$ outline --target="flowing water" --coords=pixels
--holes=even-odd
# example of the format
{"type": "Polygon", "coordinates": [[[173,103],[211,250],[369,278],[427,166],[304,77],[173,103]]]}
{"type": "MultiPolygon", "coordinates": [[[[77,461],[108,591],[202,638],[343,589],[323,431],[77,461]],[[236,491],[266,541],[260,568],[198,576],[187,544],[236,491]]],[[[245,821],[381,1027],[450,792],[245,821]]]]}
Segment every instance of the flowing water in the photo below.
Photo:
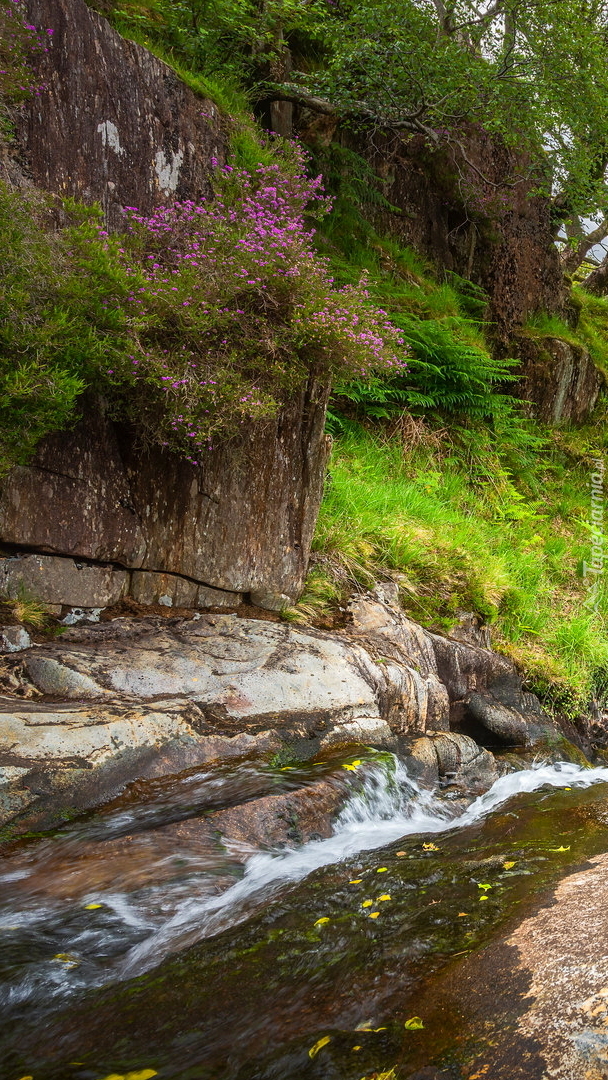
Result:
{"type": "MultiPolygon", "coordinates": [[[[396,758],[359,749],[360,765],[351,756],[301,768],[272,768],[253,763],[195,770],[173,779],[136,784],[119,802],[47,835],[20,841],[0,864],[0,1080],[99,1080],[137,1074],[184,1080],[358,1080],[386,1074],[399,1079],[436,1060],[432,1034],[413,1023],[420,986],[452,959],[477,947],[548,886],[590,856],[608,850],[608,768],[583,769],[574,764],[542,765],[505,775],[468,807],[419,789],[396,758]],[[335,784],[344,802],[331,837],[277,850],[254,850],[241,843],[212,844],[202,825],[213,811],[320,782],[335,784]]],[[[444,1038],[440,1058],[460,1077],[456,1033],[447,1057],[444,1038]]]]}

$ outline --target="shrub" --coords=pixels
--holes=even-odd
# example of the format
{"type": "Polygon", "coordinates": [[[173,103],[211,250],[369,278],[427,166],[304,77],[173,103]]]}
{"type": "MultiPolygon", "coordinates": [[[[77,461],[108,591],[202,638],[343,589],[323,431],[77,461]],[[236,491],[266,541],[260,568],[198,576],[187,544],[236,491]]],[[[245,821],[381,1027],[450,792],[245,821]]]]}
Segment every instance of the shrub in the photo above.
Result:
{"type": "Polygon", "coordinates": [[[109,237],[94,214],[71,205],[74,223],[57,235],[39,229],[46,213],[41,198],[18,196],[0,186],[0,243],[10,254],[0,267],[0,313],[5,316],[0,335],[0,468],[25,460],[43,434],[63,427],[75,413],[77,399],[86,388],[103,395],[114,415],[132,421],[142,440],[168,446],[195,462],[216,436],[232,437],[243,424],[273,417],[285,399],[313,375],[324,379],[354,377],[365,382],[380,373],[403,371],[405,350],[401,334],[369,299],[364,281],[336,289],[326,263],[312,248],[313,220],[328,209],[319,181],[306,178],[302,153],[294,146],[283,163],[260,164],[252,173],[227,167],[218,174],[216,198],[200,205],[188,202],[162,207],[148,217],[130,208],[126,235],[109,237]]]}
{"type": "Polygon", "coordinates": [[[39,95],[42,91],[35,74],[36,63],[44,52],[48,51],[53,32],[52,28],[40,31],[29,23],[24,5],[18,0],[0,0],[0,97],[16,101],[29,97],[32,94],[39,95]]]}
{"type": "Polygon", "coordinates": [[[371,305],[364,280],[336,289],[325,261],[312,250],[313,231],[306,218],[327,212],[327,201],[320,192],[320,180],[306,177],[301,152],[293,146],[285,166],[259,164],[252,174],[226,166],[218,176],[216,199],[198,206],[191,201],[160,208],[150,217],[129,209],[129,234],[121,245],[104,237],[108,252],[117,251],[130,287],[126,300],[134,346],[118,366],[107,371],[117,388],[130,387],[122,405],[154,440],[172,446],[193,460],[217,434],[233,434],[244,423],[274,415],[283,400],[311,375],[327,378],[355,377],[366,382],[379,373],[403,371],[405,350],[401,333],[389,322],[386,312],[371,305]]]}

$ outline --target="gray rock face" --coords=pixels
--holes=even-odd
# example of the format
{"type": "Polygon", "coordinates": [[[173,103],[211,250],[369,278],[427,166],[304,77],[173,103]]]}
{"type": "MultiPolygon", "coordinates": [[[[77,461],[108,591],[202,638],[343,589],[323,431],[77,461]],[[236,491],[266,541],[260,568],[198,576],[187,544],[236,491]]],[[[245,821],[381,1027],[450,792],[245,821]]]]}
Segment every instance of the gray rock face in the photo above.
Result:
{"type": "Polygon", "coordinates": [[[517,338],[515,355],[521,355],[524,365],[524,377],[515,385],[513,393],[531,403],[530,412],[547,424],[577,423],[585,419],[594,408],[605,380],[603,375],[594,364],[589,353],[581,347],[557,338],[530,339],[522,336],[517,338]]]}
{"type": "Polygon", "coordinates": [[[212,158],[224,161],[225,139],[216,105],[194,94],[173,71],[144,48],[120,37],[100,15],[90,9],[83,0],[27,0],[25,6],[30,23],[55,31],[39,75],[46,91],[22,109],[18,129],[22,152],[34,182],[45,189],[87,201],[99,201],[110,226],[121,226],[123,206],[136,206],[144,212],[173,198],[187,199],[211,193],[212,158]]]}
{"type": "Polygon", "coordinates": [[[440,783],[444,786],[451,785],[476,794],[487,790],[498,777],[496,762],[492,754],[478,745],[470,737],[455,733],[439,733],[427,732],[426,736],[416,739],[407,745],[408,760],[410,761],[412,775],[427,784],[440,783]]]}
{"type": "Polygon", "coordinates": [[[87,608],[102,608],[117,603],[127,590],[130,576],[124,571],[117,570],[110,566],[94,566],[76,563],[73,559],[48,556],[23,555],[18,557],[0,559],[0,592],[11,598],[17,597],[21,590],[38,599],[53,605],[77,606],[87,608]]]}
{"type": "MultiPolygon", "coordinates": [[[[4,543],[53,554],[109,563],[130,570],[144,570],[167,576],[165,581],[137,576],[134,582],[135,595],[147,603],[166,595],[174,606],[233,606],[240,599],[206,592],[284,594],[288,600],[299,595],[304,582],[329,448],[323,433],[328,387],[310,382],[271,423],[251,427],[239,441],[210,450],[203,466],[196,467],[160,448],[141,452],[132,433],[119,428],[105,418],[102,405],[91,406],[74,430],[51,436],[41,444],[30,466],[13,469],[0,490],[0,538],[4,543]]],[[[83,607],[103,606],[108,602],[63,593],[57,602],[83,607]]]]}

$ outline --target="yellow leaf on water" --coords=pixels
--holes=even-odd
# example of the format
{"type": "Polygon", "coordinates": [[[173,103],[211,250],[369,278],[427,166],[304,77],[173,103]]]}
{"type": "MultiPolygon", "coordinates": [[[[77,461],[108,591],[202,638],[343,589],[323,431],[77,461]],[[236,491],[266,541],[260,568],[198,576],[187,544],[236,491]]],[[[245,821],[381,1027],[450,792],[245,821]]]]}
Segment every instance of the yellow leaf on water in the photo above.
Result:
{"type": "Polygon", "coordinates": [[[515,864],[515,862],[513,861],[508,861],[503,864],[503,869],[507,870],[511,869],[515,864]]]}
{"type": "Polygon", "coordinates": [[[422,1019],[416,1016],[407,1020],[404,1024],[405,1030],[415,1030],[422,1029],[424,1026],[422,1019]]]}
{"type": "Polygon", "coordinates": [[[365,908],[370,907],[373,905],[373,900],[369,899],[364,901],[363,901],[361,906],[365,908]]]}
{"type": "Polygon", "coordinates": [[[320,1050],[331,1041],[331,1037],[327,1036],[324,1036],[315,1043],[310,1049],[308,1053],[310,1059],[314,1059],[320,1050]]]}
{"type": "Polygon", "coordinates": [[[370,919],[374,919],[378,918],[380,913],[376,911],[369,914],[370,919]]]}
{"type": "Polygon", "coordinates": [[[428,851],[437,851],[439,850],[438,846],[431,842],[427,843],[423,843],[422,848],[423,850],[428,851]]]}
{"type": "Polygon", "coordinates": [[[85,904],[85,909],[88,910],[93,910],[98,909],[103,907],[105,905],[98,903],[91,903],[86,905],[85,904]]]}
{"type": "Polygon", "coordinates": [[[316,926],[318,926],[326,924],[330,922],[330,918],[328,917],[321,917],[313,924],[316,926]]]}
{"type": "Polygon", "coordinates": [[[376,872],[379,873],[387,872],[389,868],[385,867],[379,867],[376,872]]]}
{"type": "Polygon", "coordinates": [[[391,900],[391,896],[388,894],[383,894],[377,898],[377,902],[387,901],[391,900]]]}
{"type": "Polygon", "coordinates": [[[68,953],[60,953],[54,955],[53,959],[64,963],[70,967],[77,967],[80,963],[80,958],[72,954],[68,953]]]}
{"type": "Polygon", "coordinates": [[[343,768],[350,771],[355,771],[362,763],[361,759],[357,759],[350,763],[346,763],[342,765],[343,768]]]}
{"type": "Polygon", "coordinates": [[[565,852],[570,850],[570,845],[566,846],[561,846],[556,848],[552,848],[548,849],[549,851],[554,852],[565,852]]]}
{"type": "Polygon", "coordinates": [[[362,879],[354,879],[350,881],[349,880],[349,884],[357,884],[361,883],[362,879]]]}

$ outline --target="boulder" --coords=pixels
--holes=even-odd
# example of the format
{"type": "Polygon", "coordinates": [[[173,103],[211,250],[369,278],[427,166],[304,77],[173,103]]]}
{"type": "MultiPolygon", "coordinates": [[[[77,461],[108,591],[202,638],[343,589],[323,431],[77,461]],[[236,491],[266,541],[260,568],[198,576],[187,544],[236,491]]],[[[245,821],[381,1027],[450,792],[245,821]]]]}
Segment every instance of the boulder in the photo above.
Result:
{"type": "MultiPolygon", "coordinates": [[[[260,605],[279,594],[294,599],[303,588],[329,448],[324,432],[328,386],[311,381],[272,421],[246,429],[241,439],[210,449],[202,466],[195,466],[162,448],[140,449],[133,431],[122,428],[106,417],[102,401],[87,404],[81,422],[70,431],[51,435],[41,443],[30,465],[13,469],[0,489],[0,541],[11,546],[168,575],[165,583],[136,578],[136,595],[187,599],[181,606],[227,606],[228,598],[204,592],[193,596],[195,585],[234,594],[257,592],[260,605]]],[[[102,606],[106,601],[89,602],[81,595],[69,600],[62,594],[58,602],[84,607],[102,606]]]]}
{"type": "Polygon", "coordinates": [[[487,790],[498,777],[498,770],[493,755],[475,743],[473,739],[462,734],[428,732],[425,736],[406,743],[409,770],[415,778],[430,786],[439,783],[443,786],[453,785],[477,794],[487,790]]]}
{"type": "Polygon", "coordinates": [[[512,393],[530,403],[530,412],[544,423],[551,425],[580,422],[592,413],[606,379],[594,364],[588,351],[579,346],[555,337],[533,338],[518,334],[512,346],[512,352],[521,357],[523,370],[521,379],[514,386],[512,393]]]}
{"type": "Polygon", "coordinates": [[[41,555],[21,555],[0,559],[0,593],[11,598],[18,597],[22,591],[43,602],[55,605],[77,606],[87,608],[101,608],[117,603],[128,589],[129,574],[110,566],[95,566],[77,562],[72,559],[41,555]]]}
{"type": "Polygon", "coordinates": [[[214,813],[207,818],[207,824],[219,832],[223,839],[231,844],[244,845],[250,848],[286,846],[294,846],[316,839],[327,838],[332,835],[333,823],[345,799],[345,789],[326,779],[292,791],[286,794],[272,795],[214,813]]]}
{"type": "Polygon", "coordinates": [[[30,647],[32,643],[29,635],[23,626],[16,625],[3,627],[0,632],[0,653],[12,653],[22,651],[30,647]]]}

